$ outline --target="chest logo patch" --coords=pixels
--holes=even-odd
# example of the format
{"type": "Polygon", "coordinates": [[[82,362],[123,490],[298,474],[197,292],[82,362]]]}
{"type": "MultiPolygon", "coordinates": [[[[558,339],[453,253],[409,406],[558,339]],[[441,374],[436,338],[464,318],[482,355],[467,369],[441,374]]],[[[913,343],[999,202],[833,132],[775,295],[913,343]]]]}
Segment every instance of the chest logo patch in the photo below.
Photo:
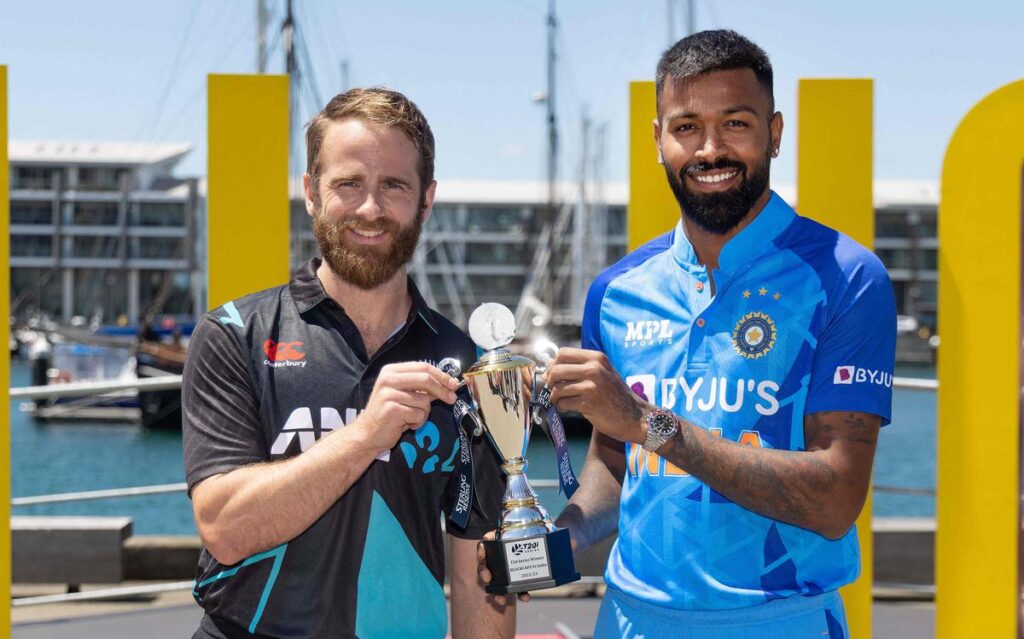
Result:
{"type": "Polygon", "coordinates": [[[764,356],[772,349],[775,343],[777,333],[775,323],[770,316],[761,312],[752,312],[743,316],[735,326],[732,337],[734,348],[738,354],[748,359],[756,359],[764,356]]]}

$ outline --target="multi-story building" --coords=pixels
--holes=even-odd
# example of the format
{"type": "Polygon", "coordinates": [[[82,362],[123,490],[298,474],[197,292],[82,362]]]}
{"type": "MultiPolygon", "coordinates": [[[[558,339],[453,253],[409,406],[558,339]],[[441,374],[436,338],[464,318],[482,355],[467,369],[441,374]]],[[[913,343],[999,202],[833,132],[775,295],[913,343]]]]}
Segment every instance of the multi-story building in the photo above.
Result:
{"type": "MultiPolygon", "coordinates": [[[[538,233],[534,221],[547,214],[546,184],[535,182],[441,181],[438,186],[434,212],[426,225],[412,271],[425,297],[441,311],[461,325],[476,304],[491,300],[515,308],[530,299],[522,294],[532,275],[546,270],[546,264],[537,262],[538,233]]],[[[937,218],[938,186],[933,182],[877,181],[875,187],[876,254],[884,261],[892,279],[899,313],[915,321],[901,323],[903,327],[917,323],[923,337],[929,337],[936,325],[937,267],[937,218]]],[[[626,253],[628,184],[608,182],[599,197],[585,209],[590,220],[578,235],[572,215],[556,238],[561,287],[557,290],[555,316],[569,323],[578,322],[587,285],[599,271],[626,253]]],[[[302,199],[292,199],[293,266],[317,251],[302,199]]],[[[579,207],[582,200],[575,185],[563,185],[559,193],[569,209],[579,207]]],[[[778,185],[775,190],[790,203],[795,203],[796,190],[790,185],[778,185]]]]}
{"type": "Polygon", "coordinates": [[[205,307],[205,280],[201,275],[198,235],[202,209],[197,178],[174,178],[172,169],[191,149],[185,144],[98,143],[13,141],[9,143],[10,177],[11,313],[15,318],[41,314],[67,322],[77,315],[109,323],[133,323],[151,313],[194,314],[205,307]]]}

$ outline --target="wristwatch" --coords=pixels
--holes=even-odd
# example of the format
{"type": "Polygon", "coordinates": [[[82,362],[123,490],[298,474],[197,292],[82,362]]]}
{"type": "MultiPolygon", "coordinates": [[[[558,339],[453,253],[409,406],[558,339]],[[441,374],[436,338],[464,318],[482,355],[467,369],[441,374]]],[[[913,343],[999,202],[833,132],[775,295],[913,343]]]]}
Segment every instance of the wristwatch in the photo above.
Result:
{"type": "Polygon", "coordinates": [[[646,440],[643,444],[643,448],[650,452],[654,452],[675,435],[679,430],[679,425],[676,417],[672,412],[660,409],[654,409],[648,413],[646,418],[647,428],[646,440]]]}

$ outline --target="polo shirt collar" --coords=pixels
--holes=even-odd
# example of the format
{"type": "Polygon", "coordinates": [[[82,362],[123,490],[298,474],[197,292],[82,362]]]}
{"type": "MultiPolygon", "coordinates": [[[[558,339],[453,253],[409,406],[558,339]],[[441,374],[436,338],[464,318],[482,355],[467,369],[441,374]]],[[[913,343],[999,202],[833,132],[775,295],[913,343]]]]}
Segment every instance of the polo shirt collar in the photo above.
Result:
{"type": "MultiPolygon", "coordinates": [[[[289,284],[289,290],[300,314],[304,314],[330,299],[317,275],[317,271],[322,262],[321,258],[312,258],[302,265],[293,275],[289,284]]],[[[407,319],[407,325],[418,317],[437,335],[438,330],[430,316],[430,310],[426,302],[411,278],[407,278],[409,292],[411,299],[411,306],[409,315],[407,319]]],[[[339,305],[338,310],[345,312],[339,305]]]]}
{"type": "MultiPolygon", "coordinates": [[[[769,200],[755,219],[724,245],[719,256],[719,270],[728,274],[753,261],[769,250],[778,236],[787,228],[796,216],[795,211],[772,190],[769,200]]],[[[681,220],[675,230],[672,250],[674,258],[679,265],[690,272],[704,272],[704,266],[699,263],[695,250],[686,235],[681,220]]]]}

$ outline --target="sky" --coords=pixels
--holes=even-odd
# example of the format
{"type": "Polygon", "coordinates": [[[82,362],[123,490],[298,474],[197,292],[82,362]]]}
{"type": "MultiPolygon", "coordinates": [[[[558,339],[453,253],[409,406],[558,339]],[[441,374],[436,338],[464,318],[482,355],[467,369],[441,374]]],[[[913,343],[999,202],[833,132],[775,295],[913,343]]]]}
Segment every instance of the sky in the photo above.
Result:
{"type": "MultiPolygon", "coordinates": [[[[694,0],[697,29],[734,28],[767,50],[775,68],[775,101],[787,120],[780,157],[773,166],[774,183],[795,183],[796,92],[799,78],[873,78],[875,102],[875,179],[939,180],[945,147],[962,117],[989,92],[1024,76],[1024,3],[1019,0],[899,0],[847,2],[800,0],[694,0]]],[[[0,0],[0,63],[8,66],[9,131],[12,139],[187,142],[195,148],[178,167],[178,175],[206,174],[206,77],[208,73],[254,73],[256,66],[255,0],[44,0],[24,1],[0,0]]],[[[342,88],[342,61],[348,61],[350,86],[386,85],[409,95],[427,115],[437,139],[437,179],[541,180],[545,178],[545,109],[534,99],[545,90],[547,0],[402,0],[366,2],[295,0],[296,20],[322,102],[342,88]]],[[[556,95],[562,146],[560,174],[572,180],[578,173],[583,113],[606,127],[605,178],[628,180],[628,82],[652,79],[658,56],[669,45],[670,31],[683,35],[681,0],[676,0],[676,23],[670,27],[668,0],[558,0],[558,85],[556,95]]],[[[266,0],[272,12],[267,45],[276,43],[285,0],[266,0]]],[[[314,97],[306,91],[299,116],[304,121],[313,114],[314,97]]],[[[271,51],[270,71],[284,69],[279,45],[271,51]]]]}

